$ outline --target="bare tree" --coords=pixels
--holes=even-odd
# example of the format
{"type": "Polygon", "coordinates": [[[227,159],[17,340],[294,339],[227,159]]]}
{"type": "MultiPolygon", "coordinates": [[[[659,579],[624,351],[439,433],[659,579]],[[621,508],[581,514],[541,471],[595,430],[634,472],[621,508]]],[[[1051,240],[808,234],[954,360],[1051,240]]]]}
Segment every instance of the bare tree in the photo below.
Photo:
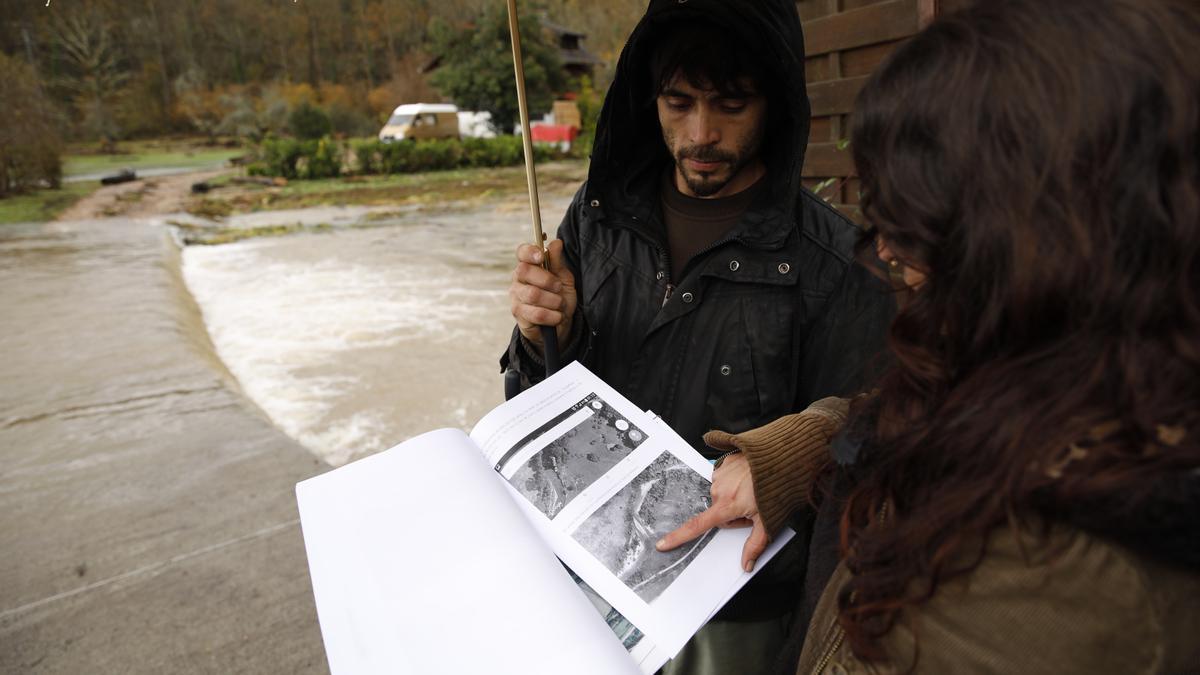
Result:
{"type": "Polygon", "coordinates": [[[67,92],[77,111],[83,116],[85,128],[103,141],[107,148],[113,147],[120,130],[114,113],[116,101],[129,78],[107,23],[98,17],[81,14],[65,14],[53,26],[54,36],[62,50],[67,66],[53,84],[67,92]]]}

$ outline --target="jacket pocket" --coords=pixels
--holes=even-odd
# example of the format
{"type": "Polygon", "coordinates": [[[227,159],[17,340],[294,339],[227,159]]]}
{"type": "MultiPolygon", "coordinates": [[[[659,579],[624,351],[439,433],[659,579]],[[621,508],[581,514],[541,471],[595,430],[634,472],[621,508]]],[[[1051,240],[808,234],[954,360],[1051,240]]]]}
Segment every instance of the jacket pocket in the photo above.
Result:
{"type": "Polygon", "coordinates": [[[616,267],[615,263],[608,261],[601,264],[588,266],[581,272],[579,303],[588,326],[593,332],[602,331],[607,332],[608,326],[603,323],[611,320],[615,309],[610,293],[603,292],[616,267]]]}
{"type": "Polygon", "coordinates": [[[696,362],[708,364],[706,409],[709,428],[738,433],[761,425],[762,412],[759,400],[759,382],[755,372],[752,347],[747,330],[749,326],[745,303],[739,300],[729,306],[729,311],[709,328],[714,336],[713,351],[709,358],[699,358],[696,362]]]}
{"type": "Polygon", "coordinates": [[[580,286],[582,290],[580,297],[580,302],[585,308],[594,305],[598,300],[600,292],[616,267],[616,263],[610,259],[602,260],[589,260],[589,264],[581,273],[580,286]]]}
{"type": "Polygon", "coordinates": [[[802,340],[798,333],[799,311],[797,304],[797,288],[761,288],[758,293],[743,296],[744,310],[751,322],[745,328],[752,364],[757,380],[757,396],[763,418],[759,424],[767,423],[779,417],[796,411],[796,392],[799,384],[802,340]]]}

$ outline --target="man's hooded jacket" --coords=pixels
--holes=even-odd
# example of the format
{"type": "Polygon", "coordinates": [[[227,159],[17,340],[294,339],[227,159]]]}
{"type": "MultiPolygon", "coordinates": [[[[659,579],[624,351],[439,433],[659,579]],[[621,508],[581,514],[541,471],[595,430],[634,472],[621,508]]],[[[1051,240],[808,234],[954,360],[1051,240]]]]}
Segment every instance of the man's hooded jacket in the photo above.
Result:
{"type": "MultiPolygon", "coordinates": [[[[715,454],[700,441],[707,430],[744,431],[794,411],[823,396],[852,393],[862,386],[865,372],[880,352],[893,304],[883,285],[852,259],[858,228],[801,186],[801,173],[809,132],[810,109],[805,86],[803,36],[795,5],[791,0],[654,0],[626,43],[599,119],[588,180],[577,194],[558,231],[577,284],[579,306],[563,361],[578,360],[639,406],[661,415],[679,434],[708,457],[715,454]],[[659,185],[671,162],[658,121],[650,63],[658,33],[673,23],[698,18],[718,26],[757,54],[768,73],[760,87],[769,104],[762,152],[768,184],[734,229],[688,262],[679,279],[670,278],[669,248],[660,212],[659,185]]],[[[518,369],[527,383],[541,381],[544,365],[516,331],[501,367],[518,369]]]]}

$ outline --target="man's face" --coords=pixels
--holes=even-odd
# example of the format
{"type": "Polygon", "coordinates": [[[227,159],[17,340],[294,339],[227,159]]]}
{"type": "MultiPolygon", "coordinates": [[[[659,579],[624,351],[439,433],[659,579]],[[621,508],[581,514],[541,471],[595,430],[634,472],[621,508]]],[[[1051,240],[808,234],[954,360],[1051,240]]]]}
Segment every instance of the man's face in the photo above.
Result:
{"type": "MultiPolygon", "coordinates": [[[[657,109],[665,143],[675,162],[676,184],[683,193],[694,197],[713,198],[736,194],[753,184],[765,171],[759,154],[764,132],[767,105],[764,97],[757,92],[746,95],[731,96],[707,87],[696,87],[678,72],[657,98],[657,109]]],[[[743,89],[754,92],[748,83],[739,83],[746,85],[743,89]]]]}

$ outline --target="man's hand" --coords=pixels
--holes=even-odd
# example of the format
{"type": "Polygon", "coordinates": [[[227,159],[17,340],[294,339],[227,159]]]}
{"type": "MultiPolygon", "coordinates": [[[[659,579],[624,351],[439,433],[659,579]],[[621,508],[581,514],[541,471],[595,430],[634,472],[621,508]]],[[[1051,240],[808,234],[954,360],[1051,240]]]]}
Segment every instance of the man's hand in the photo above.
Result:
{"type": "Polygon", "coordinates": [[[726,456],[714,473],[711,490],[712,506],[689,520],[677,529],[663,537],[655,547],[660,551],[668,551],[697,538],[713,527],[753,527],[743,549],[741,564],[746,572],[752,571],[755,563],[768,544],[770,539],[760,517],[753,486],[749,463],[741,452],[726,456]]]}
{"type": "Polygon", "coordinates": [[[522,335],[540,348],[542,344],[541,326],[555,326],[561,350],[566,348],[577,303],[577,296],[574,276],[565,263],[562,240],[553,240],[548,245],[549,269],[542,268],[542,250],[538,247],[527,243],[517,249],[517,264],[510,287],[511,312],[522,335]]]}

